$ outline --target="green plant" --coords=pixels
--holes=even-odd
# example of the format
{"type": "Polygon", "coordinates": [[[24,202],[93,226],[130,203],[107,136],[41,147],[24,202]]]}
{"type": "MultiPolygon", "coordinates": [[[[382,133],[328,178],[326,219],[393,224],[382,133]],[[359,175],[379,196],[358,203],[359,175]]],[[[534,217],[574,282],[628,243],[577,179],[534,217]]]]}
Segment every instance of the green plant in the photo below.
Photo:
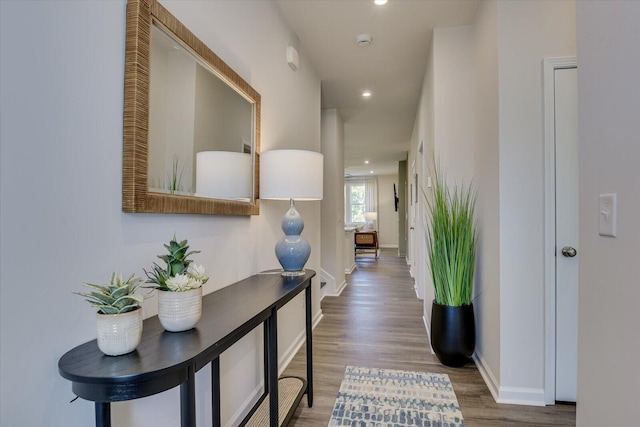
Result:
{"type": "Polygon", "coordinates": [[[437,163],[434,168],[434,179],[432,193],[430,197],[425,196],[430,216],[427,235],[429,266],[434,286],[436,303],[449,306],[459,306],[472,303],[472,297],[477,235],[474,217],[476,191],[473,183],[456,186],[450,191],[437,163]]]}
{"type": "Polygon", "coordinates": [[[182,190],[182,180],[184,172],[184,165],[179,169],[179,159],[177,155],[174,155],[173,158],[172,167],[171,171],[167,173],[167,176],[169,189],[172,194],[176,192],[182,190]]]}
{"type": "Polygon", "coordinates": [[[76,291],[71,291],[76,294],[85,297],[92,307],[97,307],[102,314],[120,314],[132,311],[138,308],[145,297],[135,294],[143,279],[135,277],[133,273],[127,280],[123,280],[122,277],[114,272],[111,276],[109,283],[105,285],[99,285],[88,283],[83,283],[83,285],[91,289],[91,293],[84,293],[76,291]]]}
{"type": "Polygon", "coordinates": [[[205,274],[205,269],[202,265],[191,264],[192,260],[190,260],[186,257],[201,251],[188,251],[189,247],[186,240],[178,242],[175,237],[164,247],[168,250],[168,254],[156,256],[166,262],[166,268],[161,267],[157,263],[153,263],[151,271],[144,270],[148,279],[146,283],[152,283],[156,285],[151,288],[166,291],[183,291],[200,287],[207,282],[208,278],[205,274]]]}

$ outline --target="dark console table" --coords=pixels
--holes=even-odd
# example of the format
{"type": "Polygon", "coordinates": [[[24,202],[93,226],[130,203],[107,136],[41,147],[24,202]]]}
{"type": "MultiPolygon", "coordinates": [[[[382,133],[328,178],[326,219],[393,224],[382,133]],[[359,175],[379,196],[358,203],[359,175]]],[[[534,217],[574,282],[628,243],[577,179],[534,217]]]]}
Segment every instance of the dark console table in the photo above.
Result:
{"type": "Polygon", "coordinates": [[[58,364],[60,374],[72,382],[72,390],[78,397],[95,402],[96,427],[107,427],[111,426],[110,402],[123,401],[154,395],[180,385],[181,406],[181,427],[196,427],[195,372],[211,362],[213,427],[220,427],[220,384],[219,355],[262,323],[264,327],[265,392],[241,425],[267,425],[260,416],[261,408],[268,408],[268,426],[275,427],[287,424],[305,392],[309,407],[313,404],[311,281],[316,272],[308,269],[303,277],[283,277],[277,272],[260,273],[207,295],[203,297],[202,318],[194,329],[180,333],[165,332],[156,316],[144,320],[142,341],[135,351],[127,355],[112,357],[101,353],[95,340],[83,344],[64,354],[58,364]],[[286,399],[290,407],[280,411],[286,415],[279,419],[277,327],[277,310],[305,290],[307,375],[306,382],[300,378],[300,390],[294,399],[286,399]]]}

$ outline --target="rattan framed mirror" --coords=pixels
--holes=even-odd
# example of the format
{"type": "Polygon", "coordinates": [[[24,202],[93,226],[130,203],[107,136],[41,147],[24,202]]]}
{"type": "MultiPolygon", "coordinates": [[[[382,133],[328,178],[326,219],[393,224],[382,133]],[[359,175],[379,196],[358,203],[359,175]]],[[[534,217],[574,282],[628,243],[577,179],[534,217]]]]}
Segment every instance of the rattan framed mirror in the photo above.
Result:
{"type": "Polygon", "coordinates": [[[124,212],[182,213],[232,215],[258,215],[259,208],[260,94],[254,89],[167,10],[155,0],[131,0],[127,3],[124,94],[123,165],[123,192],[122,207],[124,212]],[[246,181],[246,194],[235,196],[202,191],[200,157],[202,151],[213,153],[237,151],[237,157],[244,157],[241,168],[227,167],[226,175],[215,183],[227,188],[237,181],[236,174],[246,181]],[[168,54],[191,59],[187,67],[196,89],[185,91],[184,81],[175,86],[166,75],[175,75],[175,68],[184,69],[182,65],[171,65],[168,72],[159,72],[155,60],[163,55],[158,49],[165,44],[168,54]],[[212,108],[214,101],[210,99],[201,100],[203,93],[209,94],[204,86],[221,86],[234,100],[225,99],[212,108]],[[233,122],[242,123],[238,129],[225,130],[223,134],[202,136],[204,128],[213,128],[215,119],[221,126],[233,122]],[[228,105],[241,105],[241,119],[230,119],[228,105]],[[193,106],[195,119],[182,118],[183,122],[174,124],[174,116],[181,116],[193,106]],[[171,82],[157,93],[158,81],[164,80],[171,82]],[[202,140],[215,145],[204,149],[202,140]],[[185,131],[184,123],[191,123],[192,129],[185,131]],[[175,101],[171,93],[181,97],[180,103],[175,101]],[[182,188],[181,181],[185,176],[187,184],[182,188]],[[193,99],[184,100],[187,91],[193,99]],[[201,78],[206,78],[209,83],[201,84],[201,78]],[[189,107],[176,109],[176,104],[189,107]],[[202,110],[201,105],[209,106],[202,110]],[[159,123],[162,129],[155,127],[159,123]]]}

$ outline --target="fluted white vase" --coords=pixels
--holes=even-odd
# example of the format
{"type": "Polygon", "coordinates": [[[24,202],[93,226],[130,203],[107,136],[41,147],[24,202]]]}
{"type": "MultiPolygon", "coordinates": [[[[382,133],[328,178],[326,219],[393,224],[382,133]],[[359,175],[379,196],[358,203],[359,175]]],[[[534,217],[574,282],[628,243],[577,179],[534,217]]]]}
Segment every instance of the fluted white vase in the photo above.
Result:
{"type": "Polygon", "coordinates": [[[100,350],[105,354],[111,356],[116,356],[126,354],[134,351],[140,342],[142,337],[143,321],[142,308],[140,307],[135,310],[121,314],[96,314],[97,334],[97,343],[100,350]]]}
{"type": "Polygon", "coordinates": [[[185,291],[166,291],[158,290],[158,316],[161,323],[165,330],[172,332],[179,332],[191,329],[195,326],[201,317],[202,309],[202,287],[185,291]]]}

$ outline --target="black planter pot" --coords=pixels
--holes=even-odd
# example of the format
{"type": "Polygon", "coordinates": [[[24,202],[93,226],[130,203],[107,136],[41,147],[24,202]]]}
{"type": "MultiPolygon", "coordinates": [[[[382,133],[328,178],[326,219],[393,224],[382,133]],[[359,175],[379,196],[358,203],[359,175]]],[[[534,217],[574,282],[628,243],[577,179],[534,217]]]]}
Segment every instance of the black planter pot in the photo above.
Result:
{"type": "Polygon", "coordinates": [[[473,354],[475,347],[475,328],[473,304],[456,307],[437,304],[434,299],[432,306],[431,325],[431,344],[433,349],[441,363],[447,366],[454,367],[460,367],[467,363],[473,354]]]}

